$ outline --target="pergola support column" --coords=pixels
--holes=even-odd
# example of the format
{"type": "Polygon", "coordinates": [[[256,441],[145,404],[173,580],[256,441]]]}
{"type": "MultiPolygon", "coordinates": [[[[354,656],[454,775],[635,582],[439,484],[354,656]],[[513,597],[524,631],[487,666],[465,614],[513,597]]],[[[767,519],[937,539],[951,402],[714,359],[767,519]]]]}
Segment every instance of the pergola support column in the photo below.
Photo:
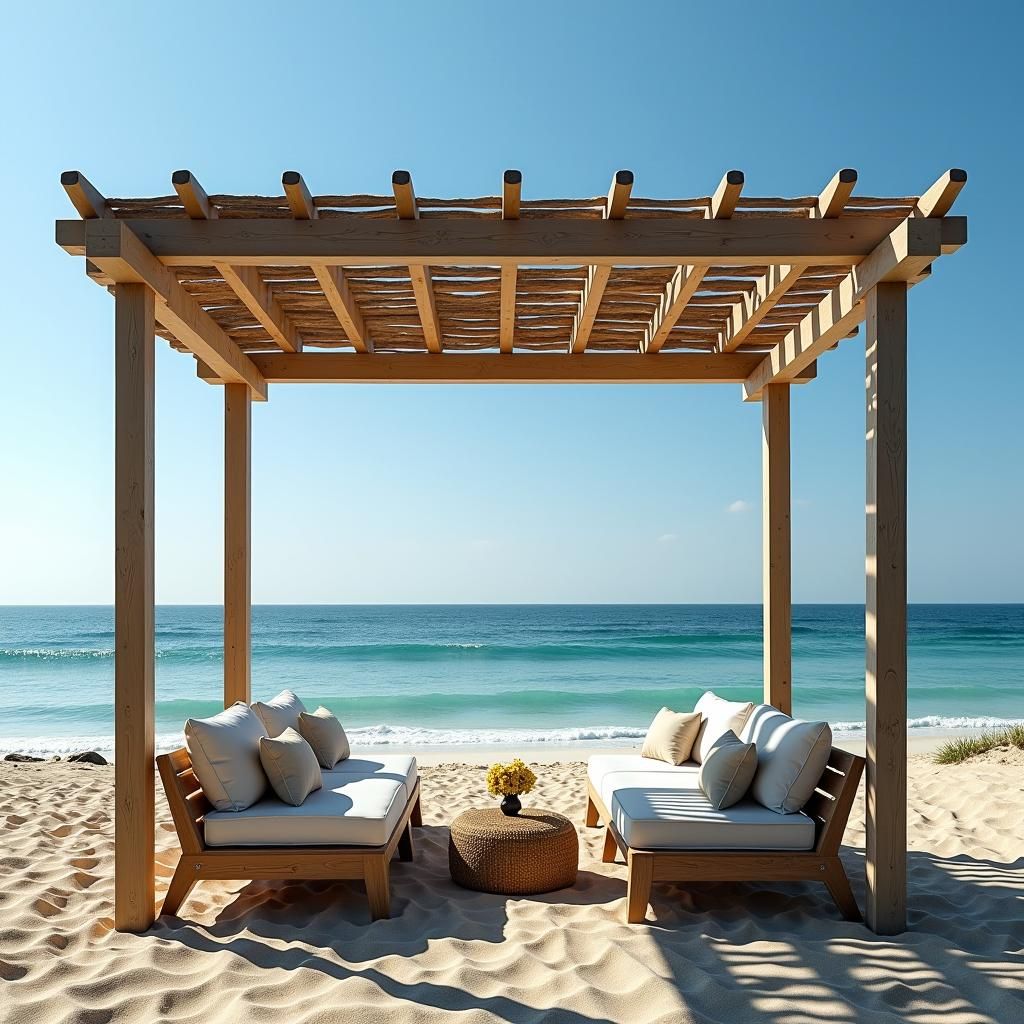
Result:
{"type": "Polygon", "coordinates": [[[115,849],[115,928],[120,931],[144,931],[155,921],[154,687],[154,407],[155,385],[155,300],[153,292],[144,284],[120,283],[115,285],[115,849]]]}
{"type": "Polygon", "coordinates": [[[791,608],[791,484],[790,461],[790,387],[786,383],[765,386],[762,400],[763,616],[764,701],[790,715],[792,707],[791,608]]]}
{"type": "Polygon", "coordinates": [[[906,929],[907,768],[906,537],[906,503],[907,284],[903,282],[878,283],[867,295],[866,324],[866,841],[867,923],[878,934],[899,934],[906,929]]]}
{"type": "Polygon", "coordinates": [[[251,390],[245,384],[229,384],[225,386],[224,488],[224,702],[226,707],[237,701],[250,702],[251,698],[251,390]]]}

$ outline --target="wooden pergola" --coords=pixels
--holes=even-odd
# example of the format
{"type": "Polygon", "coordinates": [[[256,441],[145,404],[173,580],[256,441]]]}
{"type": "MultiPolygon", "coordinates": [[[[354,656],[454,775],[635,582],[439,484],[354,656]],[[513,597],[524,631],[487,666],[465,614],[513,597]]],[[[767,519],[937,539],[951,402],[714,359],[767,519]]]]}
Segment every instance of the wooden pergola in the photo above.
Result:
{"type": "Polygon", "coordinates": [[[281,196],[208,195],[187,170],[172,174],[174,194],[159,198],[106,199],[77,171],[61,180],[81,219],[56,222],[56,242],[69,253],[85,257],[86,273],[115,296],[115,927],[143,931],[154,921],[154,392],[155,336],[196,358],[200,378],[223,387],[225,403],[224,583],[224,704],[250,699],[251,402],[267,400],[269,384],[305,382],[454,383],[733,383],[763,407],[764,700],[787,712],[791,704],[790,386],[814,378],[817,358],[866,324],[866,523],[867,921],[877,933],[899,933],[906,927],[906,306],[908,289],[928,277],[935,260],[966,243],[966,218],[948,215],[967,175],[952,169],[920,196],[880,198],[854,195],[857,174],[844,168],[816,195],[790,199],[745,196],[743,174],[730,170],[710,197],[637,199],[630,171],[616,173],[607,196],[585,199],[522,199],[520,172],[506,171],[500,195],[461,199],[417,199],[408,172],[395,171],[390,195],[312,195],[298,172],[285,172],[281,196]]]}

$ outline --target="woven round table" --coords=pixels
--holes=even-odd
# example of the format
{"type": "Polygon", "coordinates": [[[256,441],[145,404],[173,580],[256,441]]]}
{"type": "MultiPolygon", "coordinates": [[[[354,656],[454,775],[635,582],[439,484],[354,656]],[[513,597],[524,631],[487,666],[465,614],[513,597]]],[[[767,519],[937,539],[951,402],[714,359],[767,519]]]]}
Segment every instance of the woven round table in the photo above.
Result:
{"type": "Polygon", "coordinates": [[[524,809],[518,816],[508,816],[494,808],[469,810],[457,816],[450,825],[449,866],[452,879],[463,888],[509,896],[538,894],[572,886],[576,880],[578,864],[578,839],[575,826],[568,818],[554,812],[538,809],[524,809]]]}

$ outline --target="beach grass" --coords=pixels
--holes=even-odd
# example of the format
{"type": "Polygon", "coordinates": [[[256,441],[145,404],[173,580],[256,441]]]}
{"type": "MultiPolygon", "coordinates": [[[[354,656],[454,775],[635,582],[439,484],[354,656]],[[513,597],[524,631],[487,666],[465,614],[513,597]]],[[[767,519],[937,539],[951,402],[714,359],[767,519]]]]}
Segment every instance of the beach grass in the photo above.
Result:
{"type": "Polygon", "coordinates": [[[933,754],[934,761],[939,764],[951,764],[960,763],[972,757],[1000,747],[1015,747],[1024,751],[1024,722],[998,730],[985,732],[975,736],[953,738],[940,745],[933,754]]]}

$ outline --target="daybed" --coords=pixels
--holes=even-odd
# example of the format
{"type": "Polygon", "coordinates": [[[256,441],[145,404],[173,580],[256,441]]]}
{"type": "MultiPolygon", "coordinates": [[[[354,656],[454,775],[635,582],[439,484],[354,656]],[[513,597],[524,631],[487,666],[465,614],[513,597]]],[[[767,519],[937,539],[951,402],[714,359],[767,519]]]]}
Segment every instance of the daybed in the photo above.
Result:
{"type": "Polygon", "coordinates": [[[175,914],[198,880],[314,879],[364,879],[373,920],[390,916],[389,864],[396,851],[401,861],[412,861],[414,853],[411,827],[421,825],[420,785],[415,758],[403,755],[349,756],[320,773],[320,785],[295,806],[277,797],[272,789],[243,809],[216,809],[201,783],[189,749],[181,748],[155,758],[183,852],[162,905],[161,914],[175,914]]]}
{"type": "MultiPolygon", "coordinates": [[[[691,760],[677,765],[634,754],[591,757],[589,764],[586,826],[595,827],[602,820],[606,826],[603,861],[614,862],[618,850],[625,856],[628,871],[626,921],[645,921],[652,882],[759,881],[814,880],[824,882],[843,916],[850,921],[862,919],[838,851],[864,766],[864,759],[832,746],[830,730],[820,737],[825,744],[817,755],[824,766],[810,765],[814,774],[804,785],[811,791],[798,808],[784,811],[764,805],[750,795],[723,810],[717,810],[698,785],[699,764],[691,760]]],[[[744,714],[739,738],[754,743],[760,738],[758,771],[765,771],[763,750],[784,759],[790,718],[763,704],[744,714]]]]}

